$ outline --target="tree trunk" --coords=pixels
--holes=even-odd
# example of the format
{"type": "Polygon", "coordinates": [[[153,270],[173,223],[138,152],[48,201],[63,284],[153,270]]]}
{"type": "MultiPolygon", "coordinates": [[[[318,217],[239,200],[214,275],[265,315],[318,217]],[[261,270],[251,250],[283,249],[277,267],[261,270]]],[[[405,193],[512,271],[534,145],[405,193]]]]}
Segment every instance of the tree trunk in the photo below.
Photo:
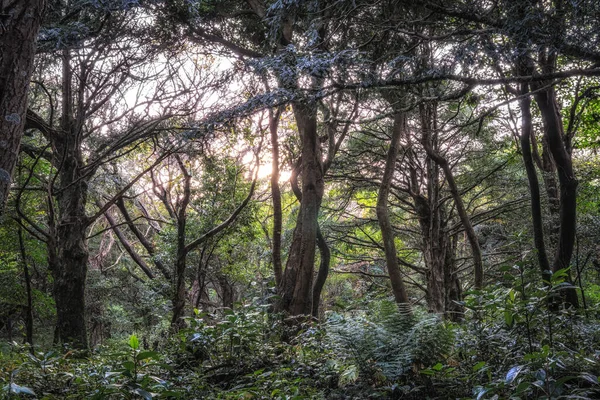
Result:
{"type": "Polygon", "coordinates": [[[558,239],[560,222],[559,218],[560,210],[559,187],[557,180],[557,171],[548,146],[548,142],[545,134],[542,138],[542,152],[540,157],[536,136],[532,129],[530,136],[533,160],[538,167],[542,174],[545,189],[547,196],[550,215],[545,230],[548,234],[550,247],[556,247],[558,239]]]}
{"type": "Polygon", "coordinates": [[[86,177],[82,175],[84,166],[82,144],[82,126],[76,122],[73,113],[71,56],[68,50],[63,50],[62,70],[62,112],[59,131],[52,137],[53,155],[52,163],[58,171],[58,185],[53,192],[57,206],[56,214],[57,220],[54,229],[56,251],[48,254],[53,257],[54,294],[57,312],[56,342],[70,342],[76,348],[87,349],[88,345],[85,306],[85,287],[88,265],[89,253],[86,242],[87,230],[89,223],[86,213],[88,182],[86,177]]]}
{"type": "Polygon", "coordinates": [[[153,261],[155,266],[159,269],[167,281],[171,281],[172,277],[170,272],[168,268],[156,255],[156,251],[154,246],[150,240],[140,231],[134,223],[127,209],[123,198],[120,198],[116,203],[116,204],[124,218],[130,230],[134,233],[153,261]]]}
{"type": "Polygon", "coordinates": [[[393,177],[400,144],[400,139],[406,128],[406,115],[399,111],[394,117],[391,142],[386,159],[385,167],[378,194],[376,208],[376,212],[382,236],[387,268],[390,277],[394,298],[397,303],[410,307],[408,295],[405,288],[399,268],[393,231],[389,215],[388,202],[388,197],[393,177]]]}
{"type": "MultiPolygon", "coordinates": [[[[553,161],[546,136],[542,137],[542,153],[540,165],[543,175],[544,182],[548,198],[550,212],[555,226],[558,221],[560,212],[560,201],[558,184],[556,180],[556,167],[553,161]]],[[[558,229],[552,230],[557,236],[558,232],[558,229]]],[[[532,132],[531,137],[534,137],[532,132]]]]}
{"type": "Polygon", "coordinates": [[[27,300],[27,305],[24,310],[25,312],[25,320],[26,336],[25,340],[30,346],[30,352],[34,355],[33,330],[33,307],[32,290],[31,279],[27,262],[25,244],[21,225],[19,222],[18,233],[19,245],[21,256],[21,260],[23,267],[24,276],[27,300]]]}
{"type": "Polygon", "coordinates": [[[184,315],[186,299],[185,273],[187,256],[178,252],[177,259],[175,266],[176,274],[175,273],[176,279],[173,295],[172,306],[172,316],[171,325],[176,331],[186,326],[183,319],[184,315]]]}
{"type": "Polygon", "coordinates": [[[318,223],[318,214],[324,189],[319,140],[318,141],[316,106],[312,104],[295,103],[293,107],[296,120],[301,137],[302,149],[302,198],[296,226],[291,247],[283,276],[281,288],[281,299],[277,309],[294,316],[311,314],[312,304],[311,292],[315,258],[318,223]]]}
{"type": "Polygon", "coordinates": [[[177,330],[182,329],[185,325],[184,319],[183,321],[186,299],[186,294],[185,275],[188,251],[186,247],[186,238],[187,206],[189,205],[191,194],[191,176],[180,157],[177,154],[175,157],[184,178],[183,183],[183,197],[179,203],[176,217],[177,223],[177,250],[175,268],[175,284],[172,303],[172,308],[173,312],[172,317],[171,326],[177,330]]]}
{"type": "MultiPolygon", "coordinates": [[[[440,194],[443,182],[441,175],[440,167],[430,156],[426,155],[424,173],[420,182],[418,176],[416,154],[412,147],[411,135],[407,132],[406,137],[408,145],[407,153],[409,174],[409,191],[413,200],[414,210],[418,218],[421,231],[422,243],[422,252],[426,267],[426,282],[427,286],[426,297],[429,311],[453,320],[460,319],[463,313],[463,308],[458,303],[461,299],[461,290],[460,282],[456,274],[454,258],[456,243],[448,234],[448,221],[440,194]],[[421,188],[425,184],[427,189],[426,196],[421,193],[421,188]]],[[[439,146],[439,139],[437,131],[431,127],[435,126],[434,115],[428,108],[420,108],[421,116],[421,139],[437,153],[439,146]]]]}
{"type": "Polygon", "coordinates": [[[27,104],[27,96],[33,64],[36,41],[45,6],[45,0],[21,0],[10,2],[6,9],[2,1],[0,12],[1,23],[0,28],[0,217],[2,217],[10,188],[12,172],[16,163],[24,127],[27,104]]]}
{"type": "MultiPolygon", "coordinates": [[[[520,100],[521,116],[521,128],[520,143],[523,160],[528,180],[531,198],[531,208],[533,227],[534,244],[536,249],[539,266],[544,281],[549,283],[551,276],[550,265],[548,260],[545,246],[540,191],[538,178],[536,172],[531,149],[531,139],[533,135],[532,119],[531,114],[531,100],[527,95],[520,100]]],[[[528,84],[522,84],[521,94],[528,93],[528,84]]]]}
{"type": "Polygon", "coordinates": [[[220,271],[217,274],[217,279],[221,293],[222,307],[226,308],[233,309],[234,304],[234,300],[235,294],[233,286],[228,280],[226,275],[220,271]]]}
{"type": "MultiPolygon", "coordinates": [[[[312,305],[311,310],[313,318],[318,318],[321,293],[328,276],[331,256],[331,252],[318,224],[317,226],[317,245],[319,249],[321,259],[319,268],[313,284],[312,295],[312,305]]],[[[292,190],[299,202],[302,202],[302,193],[298,185],[298,170],[301,166],[299,161],[293,169],[290,179],[292,190]]]]}
{"type": "MultiPolygon", "coordinates": [[[[439,221],[435,221],[429,229],[429,232],[425,241],[424,257],[427,268],[426,278],[427,284],[427,302],[430,312],[444,314],[446,310],[446,264],[446,255],[447,247],[445,242],[444,233],[436,226],[439,221]]],[[[432,219],[438,219],[434,215],[432,219]]]]}
{"type": "Polygon", "coordinates": [[[279,183],[279,151],[278,132],[279,118],[281,114],[281,108],[274,112],[270,109],[269,122],[269,126],[271,138],[272,152],[271,190],[273,205],[273,224],[272,247],[272,258],[276,287],[279,288],[282,282],[282,268],[281,251],[282,229],[282,212],[281,193],[279,183]]]}
{"type": "Polygon", "coordinates": [[[64,158],[62,169],[59,174],[60,186],[57,191],[58,219],[56,228],[57,248],[56,260],[57,264],[54,273],[54,294],[57,311],[57,333],[59,342],[68,342],[77,348],[86,349],[88,345],[85,309],[85,287],[89,254],[86,242],[86,232],[88,225],[85,209],[87,198],[87,182],[79,174],[80,170],[78,164],[81,160],[81,154],[71,154],[64,158]]]}
{"type": "Polygon", "coordinates": [[[119,240],[121,244],[125,250],[129,255],[134,262],[139,266],[149,279],[154,279],[155,277],[153,273],[147,264],[139,254],[135,250],[133,246],[121,231],[112,215],[107,210],[104,215],[112,230],[115,234],[119,240]]]}
{"type": "Polygon", "coordinates": [[[206,258],[206,262],[204,257],[205,249],[203,247],[202,253],[199,260],[196,273],[197,291],[197,295],[194,304],[195,308],[201,309],[206,312],[206,308],[202,300],[208,300],[208,296],[206,296],[206,279],[208,262],[211,256],[210,254],[206,258]]]}
{"type": "MultiPolygon", "coordinates": [[[[428,157],[425,161],[427,173],[427,197],[421,194],[416,170],[413,165],[409,165],[410,183],[410,191],[413,201],[413,207],[418,218],[421,231],[422,243],[422,251],[426,267],[426,283],[427,287],[426,298],[429,311],[443,315],[446,309],[446,284],[445,277],[446,247],[446,239],[443,227],[444,221],[441,207],[438,203],[440,186],[439,177],[439,166],[428,157]]],[[[412,158],[413,153],[409,146],[409,158],[412,158]]]]}
{"type": "Polygon", "coordinates": [[[475,232],[461,197],[451,169],[447,161],[444,158],[440,165],[444,172],[462,224],[465,230],[472,252],[474,267],[474,285],[476,289],[483,289],[483,264],[481,251],[476,233],[475,232]]]}
{"type": "Polygon", "coordinates": [[[446,317],[453,321],[459,321],[463,319],[464,315],[464,307],[461,302],[462,300],[462,288],[458,276],[458,272],[455,260],[456,249],[458,240],[456,235],[449,237],[446,242],[447,248],[445,252],[445,280],[446,287],[445,291],[446,295],[445,304],[446,317]]]}
{"type": "MultiPolygon", "coordinates": [[[[535,99],[541,112],[544,128],[544,133],[555,164],[557,169],[560,187],[560,224],[558,246],[553,263],[553,271],[569,268],[574,246],[576,229],[576,192],[578,183],[574,174],[571,157],[565,146],[562,119],[559,111],[554,88],[550,88],[536,92],[535,99]]],[[[564,290],[565,302],[574,307],[578,307],[578,299],[576,290],[573,288],[564,290]]],[[[567,280],[571,283],[571,276],[569,271],[567,280]]]]}
{"type": "Polygon", "coordinates": [[[331,256],[331,252],[325,238],[322,233],[320,228],[317,229],[317,245],[319,249],[321,259],[319,269],[313,285],[312,302],[312,315],[315,319],[319,317],[319,310],[321,293],[328,276],[331,256]]]}
{"type": "MultiPolygon", "coordinates": [[[[423,140],[422,143],[427,153],[432,160],[442,168],[458,213],[469,242],[472,252],[474,267],[474,285],[477,290],[483,288],[483,264],[481,251],[477,237],[454,178],[452,170],[447,160],[436,151],[427,140],[423,140]]],[[[430,105],[432,108],[430,117],[426,117],[425,106],[421,105],[421,114],[422,118],[427,118],[435,122],[436,116],[435,105],[430,105]]]]}
{"type": "MultiPolygon", "coordinates": [[[[447,296],[447,281],[446,253],[448,249],[447,242],[447,234],[444,230],[444,218],[441,205],[439,204],[440,196],[440,167],[428,154],[425,159],[427,175],[427,206],[420,208],[422,213],[426,213],[426,216],[422,214],[420,219],[424,240],[424,256],[427,267],[427,284],[428,294],[427,298],[430,311],[440,314],[445,314],[447,306],[446,302],[447,296]]],[[[431,127],[436,123],[433,119],[438,116],[429,109],[423,107],[420,109],[422,130],[422,141],[427,142],[427,146],[437,151],[439,146],[437,132],[431,127]]],[[[416,175],[416,170],[411,174],[416,175]]],[[[415,187],[413,191],[419,188],[415,187]]]]}

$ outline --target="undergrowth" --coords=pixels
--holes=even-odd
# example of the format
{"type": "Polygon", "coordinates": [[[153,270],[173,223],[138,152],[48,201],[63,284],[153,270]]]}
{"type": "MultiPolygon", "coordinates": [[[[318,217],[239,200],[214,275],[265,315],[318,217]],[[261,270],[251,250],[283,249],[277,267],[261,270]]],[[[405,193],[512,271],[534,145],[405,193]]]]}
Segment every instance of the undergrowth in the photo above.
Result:
{"type": "Polygon", "coordinates": [[[566,309],[551,313],[544,307],[553,288],[559,287],[561,280],[557,276],[552,288],[536,288],[521,282],[502,283],[483,291],[470,292],[464,303],[467,312],[463,322],[451,323],[417,308],[408,313],[390,301],[373,302],[364,310],[327,314],[325,321],[318,323],[308,320],[299,326],[267,311],[268,306],[255,301],[217,315],[198,312],[188,320],[188,328],[152,349],[135,334],[124,342],[98,348],[86,356],[64,348],[30,354],[28,348],[16,345],[0,354],[0,378],[2,382],[2,398],[71,399],[392,399],[531,399],[600,398],[598,376],[600,372],[600,325],[592,308],[580,314],[566,309]]]}

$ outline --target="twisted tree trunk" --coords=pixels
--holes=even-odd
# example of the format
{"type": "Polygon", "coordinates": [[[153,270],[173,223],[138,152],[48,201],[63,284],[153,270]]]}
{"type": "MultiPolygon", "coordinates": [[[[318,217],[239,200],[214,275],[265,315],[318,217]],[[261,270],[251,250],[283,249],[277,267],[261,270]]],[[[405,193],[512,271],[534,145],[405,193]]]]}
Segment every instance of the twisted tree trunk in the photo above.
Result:
{"type": "Polygon", "coordinates": [[[389,274],[393,293],[396,303],[405,305],[409,307],[409,300],[400,271],[392,227],[389,215],[388,198],[400,145],[400,139],[406,128],[406,115],[402,112],[397,112],[394,118],[391,141],[386,160],[385,167],[377,198],[376,212],[382,236],[388,274],[389,274]]]}
{"type": "Polygon", "coordinates": [[[315,319],[319,317],[319,313],[320,297],[329,273],[330,262],[331,258],[331,251],[319,227],[318,226],[317,235],[317,244],[320,254],[320,263],[316,278],[315,278],[312,291],[312,315],[315,319]]]}
{"type": "Polygon", "coordinates": [[[324,188],[320,146],[317,129],[317,116],[315,104],[297,103],[294,106],[294,113],[301,137],[302,149],[302,167],[301,171],[302,183],[302,199],[288,259],[282,279],[281,291],[281,299],[277,308],[293,316],[306,315],[312,314],[312,299],[311,294],[318,226],[318,215],[324,188]]]}
{"type": "MultiPolygon", "coordinates": [[[[558,245],[552,267],[554,272],[569,267],[574,247],[576,228],[576,210],[577,188],[578,182],[574,174],[571,157],[565,145],[562,120],[556,99],[554,87],[550,87],[544,90],[540,90],[534,95],[542,116],[544,128],[544,134],[557,169],[560,187],[560,223],[558,245]]],[[[578,308],[579,301],[575,287],[564,290],[565,303],[578,308]]],[[[567,281],[571,282],[571,275],[568,271],[567,281]]]]}
{"type": "MultiPolygon", "coordinates": [[[[533,227],[534,244],[536,249],[539,266],[544,281],[549,283],[551,276],[550,265],[548,260],[544,237],[540,190],[538,178],[535,168],[531,147],[531,140],[533,136],[533,132],[531,110],[531,100],[527,95],[520,100],[521,116],[521,128],[520,143],[524,165],[527,175],[529,185],[531,200],[531,208],[533,227]]],[[[521,93],[524,94],[528,92],[528,84],[522,84],[521,93]]]]}

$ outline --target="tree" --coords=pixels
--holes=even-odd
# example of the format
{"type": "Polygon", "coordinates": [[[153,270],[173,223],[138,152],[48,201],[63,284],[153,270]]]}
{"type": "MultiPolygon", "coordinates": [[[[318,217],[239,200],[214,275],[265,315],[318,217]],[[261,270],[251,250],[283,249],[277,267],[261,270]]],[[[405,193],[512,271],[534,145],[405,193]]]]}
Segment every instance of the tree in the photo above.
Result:
{"type": "MultiPolygon", "coordinates": [[[[145,38],[149,33],[143,24],[132,24],[130,19],[138,9],[107,10],[101,9],[77,10],[69,16],[82,17],[94,34],[75,41],[59,41],[59,48],[39,58],[45,70],[40,71],[40,96],[34,99],[32,107],[28,112],[26,128],[39,132],[41,145],[50,147],[50,153],[41,152],[53,166],[45,181],[48,190],[47,226],[41,226],[21,216],[27,225],[46,240],[50,268],[54,277],[54,292],[57,308],[57,341],[72,342],[76,347],[87,348],[85,308],[85,286],[89,257],[87,245],[87,231],[96,219],[103,215],[119,197],[119,192],[90,214],[88,199],[95,190],[94,176],[104,165],[129,152],[137,145],[168,129],[167,120],[178,116],[183,118],[197,103],[198,97],[182,96],[178,86],[184,82],[171,72],[168,65],[155,62],[162,49],[153,45],[145,38]],[[58,80],[43,73],[57,68],[61,71],[58,80]],[[138,87],[140,81],[147,83],[143,90],[138,87]],[[52,99],[55,95],[60,99],[59,106],[52,99]],[[140,91],[146,91],[145,97],[140,97],[140,91]],[[150,78],[156,79],[155,83],[149,82],[150,78]],[[59,113],[58,121],[53,117],[59,113]]],[[[141,169],[124,187],[124,191],[154,166],[141,169]]],[[[187,76],[186,85],[197,85],[199,77],[197,73],[187,76]]],[[[61,14],[63,10],[55,9],[53,13],[61,14]]],[[[78,36],[63,32],[65,37],[78,36]]]]}
{"type": "MultiPolygon", "coordinates": [[[[258,2],[248,2],[246,7],[238,7],[226,1],[222,5],[222,10],[230,8],[236,9],[241,8],[249,12],[238,14],[244,29],[253,32],[252,37],[241,38],[238,33],[215,23],[221,15],[215,10],[206,10],[199,3],[186,9],[176,6],[169,9],[170,15],[174,17],[186,27],[190,39],[202,43],[216,44],[223,47],[238,57],[262,58],[269,63],[284,63],[283,68],[267,67],[264,73],[270,72],[278,84],[279,88],[287,92],[294,92],[296,97],[291,103],[301,143],[301,179],[302,201],[291,247],[281,281],[281,299],[277,308],[293,315],[307,315],[311,313],[312,304],[311,293],[317,237],[319,208],[323,193],[322,159],[317,124],[317,100],[301,93],[306,89],[317,90],[323,83],[315,71],[309,79],[308,88],[303,87],[300,74],[304,73],[292,47],[296,42],[294,34],[301,32],[303,20],[295,19],[296,12],[307,12],[319,16],[320,10],[309,7],[296,9],[296,5],[287,5],[281,8],[267,6],[258,2]],[[271,27],[265,25],[264,17],[273,12],[277,22],[271,27]],[[200,25],[193,19],[201,16],[209,16],[203,20],[211,25],[200,25]],[[274,41],[274,50],[269,50],[264,38],[274,41]],[[266,36],[271,28],[273,33],[270,37],[266,36]]],[[[320,35],[326,34],[323,29],[316,33],[320,35]]],[[[312,44],[309,48],[317,49],[312,44]]]]}
{"type": "Polygon", "coordinates": [[[24,127],[27,104],[27,97],[33,65],[37,37],[44,13],[46,0],[26,0],[7,4],[3,2],[0,8],[0,116],[0,180],[0,218],[4,213],[6,200],[9,194],[12,173],[17,161],[21,139],[24,127]]]}
{"type": "Polygon", "coordinates": [[[390,276],[393,291],[396,302],[400,304],[409,304],[409,299],[400,274],[395,243],[389,216],[387,201],[398,154],[400,142],[400,138],[405,134],[406,126],[406,115],[402,112],[397,112],[394,117],[394,121],[390,146],[386,159],[385,167],[381,183],[379,190],[376,209],[378,221],[381,229],[388,273],[390,276]]]}
{"type": "MultiPolygon", "coordinates": [[[[201,253],[197,256],[198,268],[197,272],[199,291],[203,291],[207,272],[207,266],[223,233],[233,225],[251,201],[257,182],[258,164],[254,168],[252,182],[247,185],[243,184],[246,167],[235,162],[227,166],[227,157],[212,153],[210,144],[201,140],[196,143],[190,141],[186,147],[187,153],[175,153],[158,164],[158,168],[150,173],[150,180],[143,185],[151,187],[152,194],[147,201],[161,203],[162,214],[147,212],[141,200],[148,188],[137,186],[133,189],[123,193],[116,203],[124,222],[139,241],[153,263],[171,284],[170,296],[172,305],[171,326],[176,329],[184,328],[189,265],[192,253],[201,253]],[[135,220],[158,221],[148,234],[142,233],[126,205],[125,197],[136,199],[141,215],[135,220]],[[168,257],[160,257],[152,237],[155,229],[171,248],[167,251],[168,257]],[[219,176],[217,162],[225,164],[226,174],[219,176]],[[234,204],[228,204],[225,195],[231,195],[234,204]]],[[[132,259],[150,279],[155,279],[143,255],[127,238],[120,228],[121,223],[107,211],[105,216],[112,230],[126,249],[132,259]]],[[[223,273],[218,273],[217,279],[221,287],[229,291],[227,307],[232,307],[231,289],[223,273]]],[[[202,301],[199,293],[196,301],[202,301]]]]}
{"type": "MultiPolygon", "coordinates": [[[[530,93],[534,97],[542,116],[544,137],[543,144],[546,157],[538,162],[546,174],[545,179],[547,190],[553,210],[558,205],[560,214],[557,246],[552,265],[553,272],[570,267],[576,229],[576,193],[577,183],[572,166],[571,149],[572,131],[565,134],[561,115],[559,111],[554,82],[545,77],[556,73],[560,74],[559,67],[569,65],[560,61],[562,57],[567,57],[585,66],[591,66],[586,74],[597,75],[598,71],[594,68],[600,57],[593,44],[591,33],[597,30],[597,23],[586,18],[587,11],[598,8],[596,3],[586,2],[576,6],[567,2],[558,1],[542,5],[536,2],[503,3],[489,13],[477,3],[461,6],[457,4],[445,5],[430,3],[426,7],[437,13],[465,21],[475,26],[485,26],[506,37],[508,46],[518,51],[512,54],[501,44],[494,44],[487,35],[473,36],[475,42],[480,41],[483,55],[489,58],[494,69],[500,73],[500,80],[509,79],[511,75],[521,78],[529,84],[530,93]],[[553,174],[558,174],[560,197],[560,202],[556,201],[553,174]],[[513,67],[513,71],[503,71],[499,62],[503,58],[513,67]],[[568,29],[576,23],[579,29],[568,29]],[[548,151],[552,156],[552,163],[547,155],[548,151]]],[[[532,197],[537,249],[539,254],[543,249],[535,202],[539,200],[532,197]]],[[[578,302],[576,292],[571,288],[565,291],[566,303],[577,306],[578,302]]],[[[527,152],[526,138],[530,137],[533,146],[532,155],[537,155],[535,136],[523,133],[523,143],[527,152]]],[[[532,173],[528,171],[532,196],[537,193],[532,173]]],[[[582,71],[563,74],[562,78],[580,75],[582,71]]],[[[546,261],[539,255],[541,268],[545,268],[546,261]]],[[[524,130],[529,131],[530,127],[524,126],[524,130]]],[[[520,96],[526,96],[521,89],[520,96]]],[[[521,104],[527,109],[529,104],[521,104]]],[[[543,272],[546,280],[548,274],[543,272]]]]}

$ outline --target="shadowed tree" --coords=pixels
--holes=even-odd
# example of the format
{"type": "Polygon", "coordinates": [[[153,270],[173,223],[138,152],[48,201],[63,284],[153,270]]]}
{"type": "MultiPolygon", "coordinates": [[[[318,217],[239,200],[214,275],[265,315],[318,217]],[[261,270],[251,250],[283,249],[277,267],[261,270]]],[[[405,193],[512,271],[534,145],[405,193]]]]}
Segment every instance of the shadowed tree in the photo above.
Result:
{"type": "Polygon", "coordinates": [[[34,60],[36,41],[44,13],[46,0],[39,0],[4,1],[0,2],[0,219],[3,215],[10,187],[12,172],[16,164],[24,128],[27,105],[27,97],[34,60]]]}
{"type": "MultiPolygon", "coordinates": [[[[167,120],[190,113],[190,109],[198,104],[198,97],[187,96],[179,89],[182,82],[171,70],[172,66],[180,61],[173,55],[170,66],[156,61],[162,49],[152,44],[146,37],[149,33],[143,23],[133,24],[132,18],[138,10],[73,10],[72,18],[83,15],[87,18],[95,12],[95,18],[85,20],[94,34],[84,39],[59,42],[58,48],[43,54],[40,58],[39,86],[44,88],[34,100],[27,116],[27,129],[40,133],[39,142],[49,147],[48,153],[41,152],[53,166],[46,181],[48,195],[47,226],[40,226],[22,215],[23,222],[45,239],[48,249],[48,260],[54,279],[54,294],[57,310],[57,340],[83,348],[87,347],[85,308],[85,286],[88,264],[87,232],[92,223],[106,212],[119,197],[118,192],[97,210],[90,213],[89,198],[98,189],[94,177],[105,164],[131,152],[138,144],[168,130],[167,120]],[[53,99],[56,95],[61,100],[55,105],[53,99]],[[53,76],[47,71],[60,72],[53,76]],[[146,86],[140,90],[140,82],[146,86]]],[[[139,166],[122,190],[126,190],[153,166],[139,166]]],[[[186,85],[198,85],[198,76],[195,72],[186,78],[186,85]]],[[[167,151],[158,156],[159,161],[168,155],[167,151]]],[[[59,15],[62,10],[52,10],[59,15]]]]}

